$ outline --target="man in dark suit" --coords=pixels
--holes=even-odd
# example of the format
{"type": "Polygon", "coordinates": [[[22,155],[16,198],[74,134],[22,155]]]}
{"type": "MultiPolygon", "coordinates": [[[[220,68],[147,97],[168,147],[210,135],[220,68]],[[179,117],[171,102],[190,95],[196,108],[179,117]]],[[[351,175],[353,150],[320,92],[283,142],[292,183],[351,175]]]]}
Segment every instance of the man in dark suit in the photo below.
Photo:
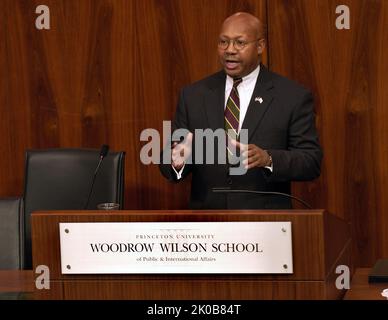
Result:
{"type": "MultiPolygon", "coordinates": [[[[312,94],[296,83],[270,71],[260,63],[265,44],[263,25],[257,18],[247,13],[236,13],[225,20],[221,29],[218,45],[218,53],[223,70],[183,89],[180,96],[176,114],[173,124],[173,129],[186,129],[190,132],[183,143],[174,143],[163,152],[171,152],[172,164],[160,164],[162,174],[171,181],[179,182],[192,173],[192,183],[190,209],[240,209],[291,208],[290,198],[279,196],[263,196],[252,194],[223,194],[211,192],[213,188],[222,187],[237,189],[290,193],[290,181],[310,180],[319,176],[322,156],[315,125],[312,94]],[[241,175],[231,175],[231,165],[217,163],[211,164],[187,163],[187,157],[192,149],[190,144],[196,142],[192,134],[195,129],[225,129],[232,143],[240,152],[242,164],[247,171],[241,175]],[[244,129],[248,129],[248,143],[239,142],[239,132],[244,129]]],[[[213,149],[216,160],[220,149],[213,149]]]]}

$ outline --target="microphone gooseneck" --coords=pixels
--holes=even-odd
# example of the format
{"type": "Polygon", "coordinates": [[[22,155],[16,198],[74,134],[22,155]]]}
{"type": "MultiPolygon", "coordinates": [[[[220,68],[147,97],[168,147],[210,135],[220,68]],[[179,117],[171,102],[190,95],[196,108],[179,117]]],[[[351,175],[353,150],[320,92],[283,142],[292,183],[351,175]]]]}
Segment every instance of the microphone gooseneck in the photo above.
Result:
{"type": "Polygon", "coordinates": [[[94,172],[91,185],[87,199],[83,209],[86,210],[89,204],[89,203],[93,189],[96,177],[100,167],[103,160],[106,156],[107,155],[109,150],[109,146],[105,144],[103,144],[100,150],[99,161],[97,166],[94,172]]]}
{"type": "Polygon", "coordinates": [[[212,191],[216,193],[250,193],[262,195],[268,196],[266,195],[272,195],[283,196],[288,198],[293,199],[299,202],[309,209],[313,209],[312,208],[308,203],[301,199],[291,195],[285,193],[277,192],[264,191],[250,190],[238,189],[218,188],[212,188],[212,191]]]}

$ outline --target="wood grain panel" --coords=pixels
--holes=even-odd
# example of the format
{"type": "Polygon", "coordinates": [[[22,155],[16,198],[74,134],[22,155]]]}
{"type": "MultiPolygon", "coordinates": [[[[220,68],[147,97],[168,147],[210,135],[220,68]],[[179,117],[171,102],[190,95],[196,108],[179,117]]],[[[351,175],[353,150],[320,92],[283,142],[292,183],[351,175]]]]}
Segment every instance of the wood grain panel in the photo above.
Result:
{"type": "Polygon", "coordinates": [[[21,194],[23,179],[24,157],[24,150],[31,144],[30,123],[31,113],[29,105],[29,101],[30,97],[29,92],[28,75],[26,71],[28,67],[28,61],[26,61],[26,57],[30,52],[23,35],[24,29],[23,25],[24,21],[16,2],[10,0],[6,0],[2,2],[4,13],[1,23],[0,40],[1,55],[0,59],[1,63],[0,76],[1,122],[1,129],[0,144],[2,152],[2,156],[0,162],[0,187],[2,196],[17,196],[21,194]]]}
{"type": "Polygon", "coordinates": [[[336,214],[349,220],[352,224],[354,263],[358,265],[372,265],[377,258],[388,255],[387,235],[388,223],[387,215],[388,203],[385,194],[387,188],[388,166],[388,135],[386,102],[388,98],[386,87],[387,79],[388,30],[385,22],[388,14],[388,3],[384,1],[351,0],[343,1],[298,0],[290,1],[277,0],[268,2],[268,12],[270,47],[270,65],[271,69],[298,81],[313,91],[316,103],[317,123],[324,152],[324,158],[321,178],[315,182],[294,184],[293,189],[294,193],[307,200],[316,207],[323,207],[336,214]],[[337,30],[335,26],[335,7],[343,3],[350,8],[351,22],[350,30],[337,30]]]}
{"type": "MultiPolygon", "coordinates": [[[[283,300],[302,300],[325,299],[325,283],[322,281],[308,281],[304,282],[284,281],[236,281],[232,282],[224,281],[218,281],[213,278],[205,281],[201,280],[187,280],[183,283],[180,281],[147,281],[147,286],[141,281],[81,281],[67,281],[63,282],[64,290],[64,299],[76,300],[79,299],[106,300],[110,299],[121,300],[125,299],[130,300],[241,300],[272,300],[276,299],[283,300]]],[[[43,294],[51,295],[50,291],[43,294]]]]}
{"type": "MultiPolygon", "coordinates": [[[[0,153],[6,156],[6,157],[1,166],[3,170],[0,171],[0,186],[6,185],[7,181],[6,177],[3,171],[8,172],[10,171],[10,164],[8,156],[10,153],[10,149],[11,142],[8,137],[10,122],[11,112],[7,107],[8,103],[7,88],[8,83],[7,79],[8,71],[8,63],[6,41],[7,28],[6,19],[0,19],[0,111],[1,115],[0,120],[0,135],[1,139],[0,148],[0,153]]],[[[8,13],[8,2],[5,2],[3,9],[6,16],[8,13]]]]}
{"type": "MultiPolygon", "coordinates": [[[[373,174],[375,178],[376,201],[377,229],[370,232],[377,235],[376,243],[377,251],[376,258],[387,257],[388,255],[388,198],[385,191],[388,190],[388,102],[388,93],[387,89],[388,77],[388,26],[386,22],[388,19],[388,3],[384,1],[379,9],[377,26],[376,30],[372,30],[368,36],[375,37],[376,55],[375,61],[376,65],[376,96],[371,119],[371,127],[373,134],[372,146],[373,152],[371,162],[374,163],[373,174]],[[375,35],[372,34],[376,31],[375,35]]],[[[362,219],[359,224],[362,226],[362,219]]]]}

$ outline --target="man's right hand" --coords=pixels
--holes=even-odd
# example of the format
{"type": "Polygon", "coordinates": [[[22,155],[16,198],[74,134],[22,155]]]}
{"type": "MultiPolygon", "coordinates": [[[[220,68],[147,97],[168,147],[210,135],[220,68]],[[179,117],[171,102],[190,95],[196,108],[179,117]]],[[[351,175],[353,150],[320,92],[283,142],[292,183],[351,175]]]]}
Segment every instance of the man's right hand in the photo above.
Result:
{"type": "Polygon", "coordinates": [[[172,166],[178,171],[183,167],[186,161],[189,157],[191,155],[192,149],[192,145],[193,135],[190,131],[190,133],[188,133],[184,141],[180,143],[176,142],[173,143],[171,152],[172,166]]]}

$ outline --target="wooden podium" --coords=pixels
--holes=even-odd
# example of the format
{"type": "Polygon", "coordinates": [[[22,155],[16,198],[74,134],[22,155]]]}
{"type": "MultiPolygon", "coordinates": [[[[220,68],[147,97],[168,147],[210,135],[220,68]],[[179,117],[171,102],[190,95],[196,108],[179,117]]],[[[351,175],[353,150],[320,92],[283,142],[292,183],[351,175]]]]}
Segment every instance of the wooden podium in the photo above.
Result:
{"type": "Polygon", "coordinates": [[[32,217],[33,270],[39,265],[47,265],[50,271],[50,290],[36,290],[36,299],[97,299],[184,300],[224,300],[233,299],[237,300],[276,299],[341,299],[345,292],[335,287],[335,281],[338,275],[335,271],[338,265],[350,265],[350,256],[351,244],[348,223],[322,210],[281,210],[187,211],[147,211],[51,211],[33,212],[32,217]],[[65,275],[61,273],[59,223],[64,222],[219,222],[234,221],[290,221],[292,225],[293,274],[284,275],[274,274],[148,274],[93,274],[65,275]]]}

